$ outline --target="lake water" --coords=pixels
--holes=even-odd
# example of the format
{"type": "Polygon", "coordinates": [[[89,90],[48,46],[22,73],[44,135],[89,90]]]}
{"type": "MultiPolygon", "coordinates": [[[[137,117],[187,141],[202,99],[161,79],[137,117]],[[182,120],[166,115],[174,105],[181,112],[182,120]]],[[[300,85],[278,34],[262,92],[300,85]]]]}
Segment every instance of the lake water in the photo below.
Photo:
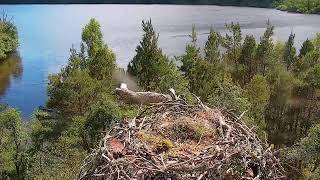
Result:
{"type": "Polygon", "coordinates": [[[57,72],[66,64],[71,46],[79,47],[82,27],[93,17],[98,19],[102,26],[105,40],[117,55],[117,65],[125,68],[135,53],[135,48],[138,44],[142,34],[141,21],[151,18],[156,31],[160,33],[159,45],[169,56],[180,55],[184,51],[192,25],[195,24],[199,34],[198,38],[199,44],[202,48],[211,25],[216,31],[225,32],[225,23],[239,22],[243,28],[243,32],[252,34],[258,38],[264,31],[268,18],[276,28],[274,39],[285,41],[292,30],[296,35],[296,46],[300,47],[305,38],[312,38],[320,29],[320,15],[310,15],[292,14],[271,9],[248,8],[238,7],[198,6],[154,5],[0,5],[0,10],[3,10],[13,17],[18,28],[20,39],[19,56],[12,57],[6,62],[0,64],[0,92],[1,102],[5,102],[21,111],[26,120],[39,105],[45,105],[47,98],[46,90],[48,74],[57,72]]]}

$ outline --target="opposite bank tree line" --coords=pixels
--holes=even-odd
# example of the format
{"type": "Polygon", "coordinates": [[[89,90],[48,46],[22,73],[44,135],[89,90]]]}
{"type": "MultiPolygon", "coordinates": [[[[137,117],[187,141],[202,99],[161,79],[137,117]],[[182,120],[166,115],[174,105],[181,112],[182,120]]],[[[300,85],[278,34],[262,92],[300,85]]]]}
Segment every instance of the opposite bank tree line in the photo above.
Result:
{"type": "Polygon", "coordinates": [[[320,0],[284,0],[283,2],[279,3],[277,3],[277,9],[283,10],[291,12],[306,13],[312,13],[319,14],[320,12],[320,0]]]}
{"type": "Polygon", "coordinates": [[[17,48],[19,44],[18,34],[17,29],[16,27],[8,16],[3,12],[0,16],[0,61],[1,61],[7,58],[9,54],[14,52],[17,48]]]}
{"type": "MultiPolygon", "coordinates": [[[[258,42],[252,35],[243,35],[239,24],[233,23],[227,25],[228,32],[223,35],[211,29],[204,47],[197,47],[197,28],[193,26],[190,36],[190,41],[186,46],[184,54],[173,59],[164,54],[158,44],[158,36],[150,21],[142,21],[143,36],[136,50],[136,54],[128,66],[127,73],[134,77],[141,90],[150,91],[165,92],[170,88],[174,88],[180,96],[192,102],[192,94],[196,95],[210,106],[225,109],[237,115],[244,113],[246,123],[256,129],[260,138],[269,142],[274,150],[279,152],[287,169],[288,177],[294,179],[316,179],[320,174],[320,153],[319,149],[320,129],[318,114],[320,109],[319,97],[320,83],[320,33],[313,39],[305,41],[300,49],[296,50],[294,46],[295,34],[291,34],[286,42],[276,42],[272,39],[274,28],[268,21],[266,30],[258,42]]],[[[100,140],[113,124],[135,116],[141,107],[133,105],[126,105],[118,101],[113,91],[119,84],[118,77],[125,72],[116,65],[116,56],[104,41],[100,25],[95,19],[91,19],[89,23],[83,28],[81,46],[77,49],[71,48],[68,64],[60,72],[49,76],[47,111],[35,111],[31,122],[22,122],[19,111],[5,106],[1,106],[0,121],[0,179],[75,179],[86,156],[90,154],[93,148],[99,145],[100,140]]]]}

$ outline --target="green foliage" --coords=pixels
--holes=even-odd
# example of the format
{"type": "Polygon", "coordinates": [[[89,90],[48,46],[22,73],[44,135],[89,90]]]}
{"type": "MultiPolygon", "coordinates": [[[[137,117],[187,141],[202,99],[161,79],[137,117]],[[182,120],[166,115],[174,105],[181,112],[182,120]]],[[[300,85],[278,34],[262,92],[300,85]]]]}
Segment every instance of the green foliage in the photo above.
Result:
{"type": "Polygon", "coordinates": [[[219,63],[220,61],[220,50],[219,50],[221,38],[219,34],[211,29],[210,32],[208,39],[205,45],[204,51],[205,53],[205,60],[210,62],[211,63],[219,63]]]}
{"type": "Polygon", "coordinates": [[[291,12],[306,13],[319,13],[320,11],[320,0],[285,0],[277,6],[278,9],[291,12]]]}
{"type": "Polygon", "coordinates": [[[241,52],[239,59],[239,70],[237,76],[237,77],[240,81],[239,82],[241,86],[243,86],[247,84],[256,72],[257,70],[257,63],[255,60],[256,47],[256,43],[255,38],[251,35],[247,35],[245,38],[241,52]]]}
{"type": "Polygon", "coordinates": [[[151,20],[147,21],[142,21],[142,27],[144,32],[143,37],[136,49],[137,54],[135,56],[128,66],[128,72],[136,78],[139,86],[148,91],[151,90],[157,90],[161,92],[165,92],[170,88],[178,89],[176,90],[183,93],[187,93],[187,82],[182,76],[180,72],[176,69],[175,65],[170,62],[167,56],[163,54],[161,49],[158,46],[158,36],[154,30],[152,25],[151,20]]]}
{"type": "Polygon", "coordinates": [[[180,70],[184,73],[185,77],[189,80],[189,88],[191,92],[199,96],[202,99],[207,101],[208,97],[214,93],[218,87],[218,85],[223,79],[224,74],[224,70],[222,64],[219,50],[221,38],[219,34],[211,30],[206,43],[204,50],[205,54],[204,58],[201,57],[200,49],[196,46],[196,35],[195,28],[193,25],[191,36],[191,41],[186,47],[185,54],[179,57],[182,63],[180,70]]]}
{"type": "Polygon", "coordinates": [[[107,44],[104,44],[103,37],[100,27],[100,25],[95,19],[91,19],[89,23],[84,27],[82,34],[82,44],[80,53],[77,53],[75,49],[71,48],[71,53],[68,64],[60,73],[49,76],[49,81],[48,92],[49,98],[48,103],[48,107],[57,110],[64,116],[84,115],[90,106],[98,96],[101,93],[112,91],[111,90],[113,74],[115,70],[115,56],[111,50],[107,48],[107,44]]]}
{"type": "Polygon", "coordinates": [[[132,75],[136,77],[139,85],[143,87],[144,89],[148,90],[152,89],[151,84],[155,80],[157,76],[157,72],[155,72],[158,66],[168,60],[162,53],[162,50],[158,46],[158,36],[154,30],[152,25],[151,20],[147,21],[142,21],[142,28],[144,32],[142,40],[136,49],[136,54],[132,61],[128,64],[128,72],[132,75]]]}
{"type": "Polygon", "coordinates": [[[82,46],[83,50],[81,51],[85,51],[88,53],[86,53],[88,57],[84,60],[88,66],[90,76],[99,80],[105,80],[110,81],[114,71],[115,67],[115,54],[109,49],[108,48],[106,44],[104,44],[103,38],[103,34],[102,34],[100,25],[97,20],[93,19],[92,18],[88,24],[87,24],[83,30],[82,35],[82,46]]]}
{"type": "Polygon", "coordinates": [[[22,120],[19,113],[15,109],[3,107],[0,113],[0,174],[0,179],[24,179],[27,168],[27,158],[26,154],[27,144],[27,134],[24,126],[23,125],[22,120]]]}
{"type": "Polygon", "coordinates": [[[93,102],[97,97],[97,96],[103,89],[101,83],[95,79],[92,78],[87,71],[76,70],[72,72],[61,81],[62,76],[59,74],[50,76],[49,79],[48,93],[49,97],[48,103],[48,107],[54,109],[58,111],[62,114],[66,116],[83,115],[87,112],[88,108],[93,102]]]}
{"type": "Polygon", "coordinates": [[[232,83],[231,79],[226,77],[222,82],[222,83],[218,85],[218,88],[216,88],[214,93],[213,94],[209,96],[208,100],[209,104],[213,106],[222,108],[226,108],[230,110],[234,110],[235,113],[240,114],[249,109],[250,105],[250,103],[247,98],[243,96],[244,91],[240,88],[242,87],[237,86],[232,83]]]}
{"type": "Polygon", "coordinates": [[[169,63],[169,64],[162,66],[158,67],[161,69],[162,78],[160,78],[159,82],[154,84],[153,86],[157,88],[155,88],[155,91],[163,92],[167,92],[169,88],[171,88],[175,89],[175,90],[178,95],[182,95],[186,98],[188,99],[190,97],[190,93],[188,88],[189,86],[188,80],[186,80],[173,62],[169,63]]]}
{"type": "Polygon", "coordinates": [[[320,89],[320,64],[318,64],[313,67],[309,69],[310,70],[306,73],[305,82],[306,82],[314,89],[320,89]]]}
{"type": "Polygon", "coordinates": [[[106,48],[101,48],[90,61],[89,66],[89,72],[90,76],[99,80],[104,80],[108,82],[104,84],[109,85],[112,78],[115,68],[115,54],[110,50],[106,48]]]}
{"type": "Polygon", "coordinates": [[[271,55],[272,55],[273,47],[272,37],[274,33],[274,26],[271,25],[269,21],[267,23],[267,28],[263,35],[260,39],[260,42],[257,48],[256,54],[257,66],[257,72],[262,74],[265,75],[270,65],[272,60],[271,55]]]}
{"type": "Polygon", "coordinates": [[[300,58],[306,56],[308,53],[313,51],[315,47],[314,46],[312,42],[308,39],[307,40],[303,42],[302,47],[301,47],[299,56],[300,58]]]}
{"type": "Polygon", "coordinates": [[[250,83],[246,86],[246,94],[250,102],[255,106],[264,106],[268,103],[270,95],[269,85],[265,77],[261,75],[257,75],[255,76],[254,76],[250,83]]]}
{"type": "Polygon", "coordinates": [[[307,169],[305,169],[305,171],[309,171],[308,179],[316,179],[320,176],[316,176],[319,174],[320,170],[320,124],[317,124],[309,130],[307,135],[306,137],[302,139],[298,145],[297,152],[295,156],[299,158],[303,163],[307,165],[307,169]]]}
{"type": "Polygon", "coordinates": [[[270,97],[270,91],[269,84],[264,76],[260,75],[255,75],[252,79],[250,83],[246,86],[245,91],[246,96],[251,105],[251,107],[248,113],[249,113],[253,120],[254,125],[258,127],[258,132],[263,138],[262,133],[266,128],[266,124],[264,115],[266,107],[268,104],[270,97]]]}
{"type": "Polygon", "coordinates": [[[5,14],[4,13],[2,18],[0,18],[0,59],[4,59],[8,57],[8,55],[16,50],[19,44],[19,41],[17,29],[13,22],[7,20],[7,15],[5,14]]]}
{"type": "Polygon", "coordinates": [[[298,74],[298,75],[302,76],[306,73],[309,68],[313,67],[319,63],[320,61],[320,51],[318,50],[313,50],[306,54],[305,56],[298,59],[295,65],[295,69],[294,69],[298,74]]]}
{"type": "Polygon", "coordinates": [[[312,162],[320,161],[320,126],[319,124],[312,128],[311,128],[309,132],[307,137],[302,139],[301,144],[303,149],[305,150],[306,156],[304,156],[305,160],[312,162]]]}
{"type": "Polygon", "coordinates": [[[94,19],[91,19],[89,23],[86,25],[85,26],[82,32],[82,40],[86,50],[87,48],[88,56],[93,57],[98,53],[100,49],[104,48],[103,36],[100,25],[98,21],[94,19]]]}
{"type": "Polygon", "coordinates": [[[315,37],[312,41],[312,42],[316,49],[320,50],[320,33],[317,33],[315,37]]]}
{"type": "Polygon", "coordinates": [[[34,112],[32,120],[31,119],[30,130],[31,130],[30,137],[32,144],[31,151],[30,149],[31,154],[35,152],[40,150],[47,141],[55,141],[60,135],[61,131],[63,131],[62,124],[64,124],[65,123],[60,123],[56,120],[51,117],[48,113],[40,111],[36,111],[38,112],[34,112]]]}
{"type": "Polygon", "coordinates": [[[192,92],[199,96],[200,96],[202,100],[207,100],[209,96],[213,95],[216,91],[216,90],[223,81],[224,77],[224,73],[223,66],[219,63],[212,63],[214,64],[205,61],[201,61],[197,67],[197,74],[196,72],[197,79],[194,83],[196,89],[192,92]]]}
{"type": "Polygon", "coordinates": [[[240,56],[242,43],[242,35],[241,28],[239,23],[236,23],[236,24],[232,22],[231,24],[227,24],[226,26],[227,30],[228,28],[229,34],[227,33],[223,39],[223,41],[222,46],[226,49],[225,56],[225,60],[229,67],[234,68],[236,72],[238,68],[238,60],[240,56]]]}
{"type": "Polygon", "coordinates": [[[79,134],[79,127],[77,124],[73,124],[73,126],[66,131],[62,133],[60,137],[54,141],[49,141],[45,143],[45,146],[42,146],[40,150],[35,152],[31,157],[30,170],[29,168],[28,177],[30,179],[76,179],[83,160],[87,155],[86,151],[82,148],[81,139],[81,134],[79,134]]]}
{"type": "Polygon", "coordinates": [[[289,37],[287,42],[286,42],[284,51],[283,56],[283,60],[286,65],[288,71],[292,66],[294,62],[295,63],[296,50],[294,46],[294,42],[295,34],[293,34],[291,33],[289,37]]]}
{"type": "Polygon", "coordinates": [[[69,61],[66,67],[62,69],[60,73],[54,74],[49,76],[48,94],[49,98],[47,104],[50,112],[36,112],[33,120],[31,124],[31,136],[32,144],[30,148],[30,169],[28,175],[28,179],[76,179],[83,160],[87,155],[99,142],[102,134],[110,127],[112,123],[120,119],[121,111],[112,95],[114,73],[116,69],[114,53],[110,50],[104,42],[99,23],[95,19],[91,19],[82,31],[82,41],[79,53],[72,47],[70,54],[69,61]]]}
{"type": "Polygon", "coordinates": [[[196,43],[197,39],[197,35],[195,30],[195,26],[193,26],[191,36],[190,34],[191,41],[186,47],[185,54],[180,57],[180,61],[182,62],[180,69],[184,74],[184,75],[189,81],[189,88],[192,93],[198,89],[197,84],[197,74],[198,68],[197,68],[203,59],[202,58],[200,53],[200,49],[197,47],[196,43]]]}
{"type": "Polygon", "coordinates": [[[288,103],[291,97],[292,93],[292,91],[296,82],[296,81],[292,74],[284,69],[284,67],[280,65],[277,66],[277,67],[271,70],[267,76],[267,79],[270,85],[271,95],[271,100],[279,105],[284,105],[288,103]]]}
{"type": "Polygon", "coordinates": [[[99,142],[106,132],[113,124],[120,121],[121,114],[121,111],[117,104],[113,101],[112,97],[110,97],[104,95],[104,96],[100,97],[98,101],[97,101],[95,105],[93,105],[87,118],[84,124],[84,128],[82,134],[84,136],[85,136],[86,143],[89,147],[88,150],[90,150],[90,148],[94,148],[99,142]]]}

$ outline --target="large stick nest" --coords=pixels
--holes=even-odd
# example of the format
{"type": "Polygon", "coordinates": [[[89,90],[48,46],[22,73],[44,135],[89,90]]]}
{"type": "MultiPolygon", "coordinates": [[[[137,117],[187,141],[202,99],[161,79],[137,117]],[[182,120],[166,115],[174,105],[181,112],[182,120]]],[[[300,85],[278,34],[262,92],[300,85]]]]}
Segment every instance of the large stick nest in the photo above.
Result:
{"type": "Polygon", "coordinates": [[[200,101],[199,105],[189,105],[180,100],[170,102],[154,104],[142,112],[135,118],[121,123],[114,127],[104,138],[100,146],[87,158],[78,179],[85,180],[92,179],[97,180],[108,179],[112,180],[125,179],[147,180],[160,179],[182,180],[195,179],[199,180],[204,179],[256,179],[285,179],[284,170],[279,161],[273,154],[267,144],[263,142],[257,137],[256,133],[243,122],[240,117],[235,117],[216,109],[211,109],[204,106],[200,101]]]}

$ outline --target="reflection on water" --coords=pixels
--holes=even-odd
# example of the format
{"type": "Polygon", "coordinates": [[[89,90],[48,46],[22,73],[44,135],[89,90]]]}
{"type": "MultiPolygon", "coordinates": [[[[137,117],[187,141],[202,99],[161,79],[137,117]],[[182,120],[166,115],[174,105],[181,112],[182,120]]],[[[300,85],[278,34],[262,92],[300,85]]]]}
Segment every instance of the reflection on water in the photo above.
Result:
{"type": "Polygon", "coordinates": [[[16,80],[21,78],[23,71],[20,55],[19,57],[19,54],[14,53],[16,54],[12,54],[8,59],[0,61],[0,96],[1,96],[5,95],[6,91],[10,86],[12,79],[16,79],[16,80]]]}

